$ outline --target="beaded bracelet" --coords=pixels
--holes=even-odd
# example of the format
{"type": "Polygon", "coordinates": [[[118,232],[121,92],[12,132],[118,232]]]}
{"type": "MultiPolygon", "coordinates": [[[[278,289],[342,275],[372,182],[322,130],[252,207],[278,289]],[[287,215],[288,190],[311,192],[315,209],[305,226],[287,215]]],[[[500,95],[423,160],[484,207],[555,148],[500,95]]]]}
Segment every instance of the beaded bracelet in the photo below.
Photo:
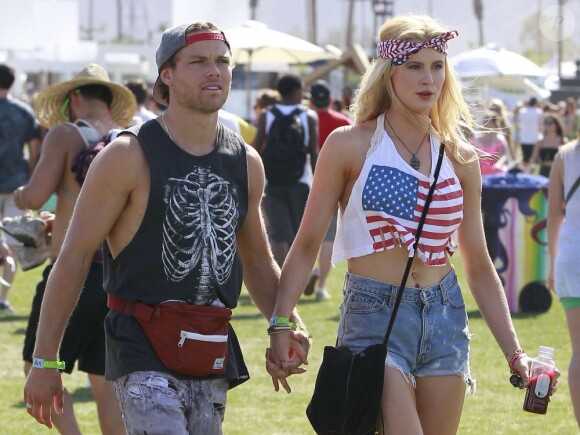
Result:
{"type": "Polygon", "coordinates": [[[277,333],[294,331],[295,329],[292,325],[288,324],[284,325],[273,325],[267,328],[268,335],[272,335],[277,333]]]}
{"type": "Polygon", "coordinates": [[[524,349],[520,348],[515,351],[514,351],[508,364],[509,368],[512,373],[515,373],[515,370],[513,368],[514,363],[518,361],[520,359],[526,356],[527,356],[524,349]]]}
{"type": "Polygon", "coordinates": [[[279,325],[273,325],[268,327],[267,331],[268,335],[271,335],[284,332],[288,332],[297,331],[302,334],[305,335],[308,339],[312,339],[314,336],[305,329],[298,328],[294,322],[293,324],[279,325]]]}

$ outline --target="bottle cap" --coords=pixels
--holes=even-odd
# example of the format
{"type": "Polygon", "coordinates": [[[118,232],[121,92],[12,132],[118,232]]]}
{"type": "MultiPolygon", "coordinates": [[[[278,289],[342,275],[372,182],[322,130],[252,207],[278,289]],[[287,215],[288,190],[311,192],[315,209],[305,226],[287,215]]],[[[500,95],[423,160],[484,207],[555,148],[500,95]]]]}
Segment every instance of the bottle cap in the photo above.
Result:
{"type": "Polygon", "coordinates": [[[552,356],[554,355],[554,348],[549,347],[545,346],[539,346],[539,354],[542,354],[552,356]]]}

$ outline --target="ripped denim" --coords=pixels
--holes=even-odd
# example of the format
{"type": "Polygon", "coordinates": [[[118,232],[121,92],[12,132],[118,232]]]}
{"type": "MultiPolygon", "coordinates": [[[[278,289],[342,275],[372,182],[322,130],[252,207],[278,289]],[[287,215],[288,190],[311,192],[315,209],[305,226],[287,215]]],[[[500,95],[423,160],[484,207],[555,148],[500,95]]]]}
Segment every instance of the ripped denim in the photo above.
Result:
{"type": "Polygon", "coordinates": [[[131,435],[142,434],[153,435],[160,434],[185,435],[190,434],[221,435],[226,403],[228,384],[226,379],[197,379],[181,380],[165,373],[150,371],[133,372],[112,382],[120,405],[127,434],[131,435]]]}
{"type": "MultiPolygon", "coordinates": [[[[453,270],[436,285],[421,289],[413,288],[405,288],[391,335],[389,339],[386,366],[398,369],[415,387],[415,377],[450,375],[461,376],[470,389],[471,394],[475,393],[475,380],[471,378],[469,367],[469,344],[471,336],[468,329],[468,320],[464,302],[455,272],[453,270]]],[[[358,353],[371,344],[382,343],[392,311],[399,286],[385,283],[347,273],[345,279],[343,290],[343,300],[340,306],[340,320],[338,328],[338,345],[344,345],[358,353]]]]}

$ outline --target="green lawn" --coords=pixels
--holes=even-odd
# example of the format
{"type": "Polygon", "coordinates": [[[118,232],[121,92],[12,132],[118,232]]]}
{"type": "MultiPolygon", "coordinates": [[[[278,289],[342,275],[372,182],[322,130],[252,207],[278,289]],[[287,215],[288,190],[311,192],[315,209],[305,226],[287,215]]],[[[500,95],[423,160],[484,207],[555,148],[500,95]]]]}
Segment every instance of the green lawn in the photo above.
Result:
{"type": "MultiPolygon", "coordinates": [[[[474,397],[467,396],[459,430],[459,434],[553,434],[566,435],[579,433],[574,417],[567,385],[567,367],[571,351],[563,310],[555,300],[547,313],[539,315],[514,315],[514,320],[522,345],[534,355],[539,344],[555,347],[555,358],[562,373],[558,393],[553,399],[545,416],[534,415],[522,411],[524,392],[513,388],[509,383],[507,365],[499,349],[478,312],[470,293],[464,290],[467,301],[472,338],[471,364],[472,374],[477,380],[477,391],[474,397]]],[[[268,342],[266,331],[267,325],[244,290],[239,306],[234,313],[234,324],[241,342],[252,378],[246,383],[230,392],[224,430],[225,434],[313,434],[304,411],[311,395],[323,347],[334,343],[344,264],[332,271],[329,281],[332,300],[317,303],[312,298],[304,298],[299,307],[304,319],[315,338],[307,374],[290,378],[293,392],[289,395],[284,392],[275,393],[264,367],[264,352],[268,342]]],[[[18,315],[0,317],[0,351],[4,362],[0,368],[0,434],[42,434],[49,433],[27,415],[22,400],[23,377],[21,351],[28,314],[34,290],[41,272],[41,268],[24,273],[20,272],[9,297],[18,311],[18,315]]],[[[70,376],[64,376],[65,384],[72,393],[75,403],[75,411],[84,434],[100,434],[93,400],[84,375],[75,372],[70,376]]],[[[462,282],[460,260],[456,259],[456,265],[462,282]]]]}

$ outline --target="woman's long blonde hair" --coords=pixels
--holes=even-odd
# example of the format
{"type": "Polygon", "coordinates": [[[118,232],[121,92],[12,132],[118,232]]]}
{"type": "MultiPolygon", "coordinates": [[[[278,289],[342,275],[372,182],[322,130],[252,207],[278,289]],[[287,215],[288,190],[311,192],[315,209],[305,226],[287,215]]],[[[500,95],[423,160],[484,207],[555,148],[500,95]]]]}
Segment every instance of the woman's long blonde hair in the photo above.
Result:
{"type": "MultiPolygon", "coordinates": [[[[445,63],[445,78],[439,98],[429,114],[432,126],[431,132],[441,141],[446,143],[446,149],[453,159],[459,162],[466,162],[465,154],[460,151],[472,147],[467,139],[473,132],[473,120],[469,108],[462,95],[461,86],[446,58],[445,63]]],[[[355,125],[376,118],[390,108],[393,103],[413,122],[425,129],[425,122],[403,105],[396,95],[393,88],[391,78],[395,68],[390,59],[374,59],[361,79],[359,88],[354,94],[354,98],[351,110],[354,116],[355,125]]],[[[379,39],[382,41],[390,39],[418,42],[428,41],[448,30],[432,18],[425,15],[408,14],[395,17],[386,22],[379,30],[379,39]]]]}

